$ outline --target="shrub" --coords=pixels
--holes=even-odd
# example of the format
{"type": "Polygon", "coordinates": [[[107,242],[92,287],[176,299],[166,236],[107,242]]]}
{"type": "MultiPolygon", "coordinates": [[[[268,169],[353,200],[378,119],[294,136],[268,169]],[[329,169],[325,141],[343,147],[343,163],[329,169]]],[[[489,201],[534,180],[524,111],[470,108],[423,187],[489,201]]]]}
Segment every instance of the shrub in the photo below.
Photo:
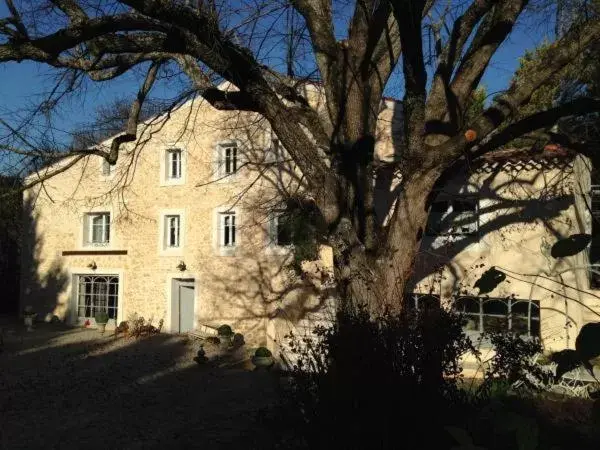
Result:
{"type": "Polygon", "coordinates": [[[108,322],[109,318],[108,314],[104,311],[98,311],[95,315],[95,320],[97,324],[105,324],[108,322]]]}
{"type": "Polygon", "coordinates": [[[269,350],[265,347],[259,347],[255,352],[255,356],[258,357],[271,357],[272,355],[271,351],[269,350]]]}
{"type": "Polygon", "coordinates": [[[503,332],[489,333],[489,339],[495,350],[495,354],[491,361],[490,368],[486,373],[484,381],[480,388],[482,392],[495,397],[500,385],[508,392],[507,386],[516,386],[530,390],[537,390],[547,382],[550,375],[542,369],[535,357],[543,351],[539,339],[524,339],[516,334],[503,332]]]}
{"type": "Polygon", "coordinates": [[[306,448],[398,448],[400,440],[404,448],[424,447],[449,438],[443,429],[457,414],[453,409],[465,404],[466,394],[458,388],[461,368],[458,360],[466,352],[476,352],[471,342],[462,332],[462,317],[439,309],[422,311],[417,314],[387,315],[373,320],[364,309],[339,313],[335,325],[317,328],[315,338],[299,340],[292,336],[290,346],[299,361],[291,368],[291,386],[288,398],[291,417],[284,422],[301,426],[299,433],[306,448]],[[428,433],[414,433],[423,426],[425,416],[428,433]]]}
{"type": "Polygon", "coordinates": [[[218,329],[218,335],[221,336],[231,336],[234,334],[232,329],[229,325],[223,324],[225,325],[221,325],[218,329]]]}

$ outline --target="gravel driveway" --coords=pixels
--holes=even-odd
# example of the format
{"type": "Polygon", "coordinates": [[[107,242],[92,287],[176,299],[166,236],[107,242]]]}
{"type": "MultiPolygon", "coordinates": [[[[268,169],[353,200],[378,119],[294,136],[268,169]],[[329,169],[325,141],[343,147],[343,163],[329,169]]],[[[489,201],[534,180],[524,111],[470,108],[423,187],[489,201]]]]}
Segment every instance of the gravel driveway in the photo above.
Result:
{"type": "Polygon", "coordinates": [[[136,340],[101,337],[96,330],[70,329],[57,324],[41,324],[30,334],[19,328],[5,330],[5,350],[0,356],[0,445],[2,449],[33,448],[76,449],[80,448],[143,449],[159,448],[246,449],[271,447],[274,433],[270,432],[263,415],[274,403],[276,396],[276,383],[272,374],[248,371],[244,368],[218,368],[200,367],[192,361],[199,344],[181,337],[162,334],[136,340]]]}

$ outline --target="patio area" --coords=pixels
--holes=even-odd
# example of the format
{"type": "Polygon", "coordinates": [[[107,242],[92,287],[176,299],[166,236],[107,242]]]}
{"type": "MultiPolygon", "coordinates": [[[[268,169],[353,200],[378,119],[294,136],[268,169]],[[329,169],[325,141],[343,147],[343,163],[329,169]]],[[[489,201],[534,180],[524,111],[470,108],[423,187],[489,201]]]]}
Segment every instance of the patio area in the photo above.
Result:
{"type": "Polygon", "coordinates": [[[108,331],[104,337],[95,330],[66,327],[60,324],[39,324],[33,332],[27,332],[18,324],[5,321],[0,325],[4,330],[4,350],[0,355],[0,448],[12,449],[27,448],[109,448],[132,449],[165,448],[267,448],[272,446],[273,433],[269,431],[265,416],[275,403],[277,381],[271,373],[253,372],[242,366],[224,368],[200,367],[193,360],[200,343],[180,336],[161,334],[139,339],[114,338],[108,331]]]}

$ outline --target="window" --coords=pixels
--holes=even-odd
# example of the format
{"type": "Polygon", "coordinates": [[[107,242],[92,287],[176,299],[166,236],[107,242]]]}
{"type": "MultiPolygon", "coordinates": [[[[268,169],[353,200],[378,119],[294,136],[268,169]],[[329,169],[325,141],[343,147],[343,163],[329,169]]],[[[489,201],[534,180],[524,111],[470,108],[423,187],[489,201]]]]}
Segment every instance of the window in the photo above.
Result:
{"type": "Polygon", "coordinates": [[[470,297],[461,297],[456,300],[455,308],[466,317],[464,328],[467,333],[473,333],[509,331],[521,336],[531,336],[540,337],[540,313],[539,302],[510,298],[506,299],[470,297]]]}
{"type": "Polygon", "coordinates": [[[91,213],[86,215],[85,226],[85,233],[84,244],[95,246],[102,246],[110,244],[110,213],[106,212],[102,212],[100,213],[91,213]]]}
{"type": "Polygon", "coordinates": [[[220,230],[219,235],[219,246],[225,248],[235,248],[236,244],[236,214],[233,212],[227,212],[225,213],[221,213],[219,219],[220,230]]]}
{"type": "Polygon", "coordinates": [[[438,295],[428,294],[414,293],[405,295],[404,304],[408,311],[412,311],[418,314],[421,311],[436,309],[440,308],[440,298],[438,295]]]}
{"type": "Polygon", "coordinates": [[[165,243],[167,248],[180,248],[180,215],[166,215],[165,218],[165,243]]]}
{"type": "Polygon", "coordinates": [[[237,173],[239,164],[238,144],[234,142],[222,143],[217,146],[217,173],[219,177],[224,177],[233,175],[237,173]]]}
{"type": "Polygon", "coordinates": [[[279,246],[289,246],[293,245],[293,223],[292,216],[284,211],[280,212],[276,212],[272,214],[269,223],[269,241],[270,245],[279,246]]]}
{"type": "MultiPolygon", "coordinates": [[[[590,264],[600,264],[600,185],[592,185],[590,193],[591,204],[592,238],[589,253],[589,260],[590,264]]],[[[600,272],[600,267],[592,267],[590,273],[590,288],[595,289],[600,289],[600,274],[594,272],[600,272]]]]}
{"type": "Polygon", "coordinates": [[[180,180],[182,177],[182,151],[179,149],[171,149],[167,151],[167,178],[170,180],[180,180]]]}
{"type": "Polygon", "coordinates": [[[276,137],[272,137],[270,146],[267,150],[266,157],[266,162],[277,162],[282,161],[283,158],[282,153],[282,149],[279,141],[276,137]]]}
{"type": "Polygon", "coordinates": [[[104,158],[102,161],[102,176],[107,177],[113,175],[115,166],[110,164],[104,158]]]}
{"type": "Polygon", "coordinates": [[[427,229],[428,235],[475,235],[478,230],[478,201],[476,197],[463,196],[453,198],[443,198],[432,203],[427,229]]]}
{"type": "Polygon", "coordinates": [[[78,280],[77,303],[77,312],[78,318],[84,319],[93,319],[97,313],[103,311],[107,313],[110,319],[117,321],[118,304],[119,277],[111,275],[79,275],[78,280]]]}

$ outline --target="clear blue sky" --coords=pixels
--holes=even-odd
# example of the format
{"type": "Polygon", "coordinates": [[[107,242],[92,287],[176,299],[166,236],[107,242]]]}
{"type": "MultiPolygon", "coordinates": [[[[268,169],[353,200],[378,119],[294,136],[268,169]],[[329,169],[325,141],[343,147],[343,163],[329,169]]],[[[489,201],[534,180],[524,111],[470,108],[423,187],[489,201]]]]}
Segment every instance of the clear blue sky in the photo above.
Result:
{"type": "MultiPolygon", "coordinates": [[[[35,63],[26,62],[22,63],[0,64],[0,117],[5,119],[15,117],[15,113],[35,103],[52,85],[52,69],[35,63]]],[[[523,19],[495,56],[483,80],[490,95],[506,88],[518,64],[518,59],[528,49],[532,49],[546,38],[553,39],[553,20],[543,21],[537,16],[523,19]]],[[[55,123],[57,131],[56,139],[69,141],[67,133],[61,138],[61,130],[69,131],[75,129],[82,124],[93,120],[94,112],[100,105],[108,103],[116,99],[134,95],[138,88],[133,76],[124,76],[114,81],[94,85],[90,83],[84,95],[72,99],[64,105],[55,123]]],[[[396,97],[402,97],[402,80],[397,77],[390,82],[387,94],[396,97]]],[[[163,84],[154,91],[154,95],[161,97],[172,97],[175,93],[170,91],[168,85],[163,84]]],[[[3,2],[0,6],[0,17],[7,15],[3,2]]]]}

